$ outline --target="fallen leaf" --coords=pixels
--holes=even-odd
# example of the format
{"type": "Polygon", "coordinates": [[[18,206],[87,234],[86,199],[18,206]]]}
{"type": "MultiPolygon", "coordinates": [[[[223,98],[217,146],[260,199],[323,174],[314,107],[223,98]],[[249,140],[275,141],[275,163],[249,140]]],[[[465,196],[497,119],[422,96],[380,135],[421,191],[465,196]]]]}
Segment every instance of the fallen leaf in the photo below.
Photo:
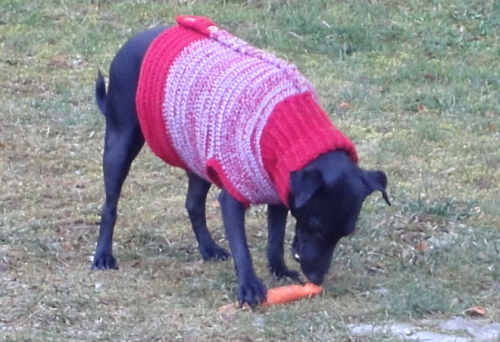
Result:
{"type": "Polygon", "coordinates": [[[424,75],[424,79],[425,78],[429,80],[435,80],[437,78],[436,74],[432,73],[428,72],[430,73],[425,73],[424,75]]]}
{"type": "Polygon", "coordinates": [[[343,110],[347,110],[345,111],[352,109],[352,105],[351,104],[346,102],[343,102],[339,104],[339,107],[343,110]]]}
{"type": "Polygon", "coordinates": [[[497,113],[495,111],[491,110],[488,110],[485,112],[485,116],[491,118],[493,118],[497,116],[497,113]]]}
{"type": "Polygon", "coordinates": [[[479,306],[475,306],[473,307],[468,309],[464,312],[469,316],[485,316],[487,312],[487,310],[483,307],[479,306]]]}
{"type": "Polygon", "coordinates": [[[427,248],[427,240],[426,242],[425,240],[415,245],[414,247],[417,251],[424,252],[427,248]]]}
{"type": "Polygon", "coordinates": [[[71,65],[66,56],[60,55],[58,55],[51,58],[48,64],[51,67],[59,69],[67,69],[71,68],[71,65]]]}
{"type": "Polygon", "coordinates": [[[199,260],[195,262],[194,261],[193,267],[202,267],[204,265],[205,261],[202,259],[200,260],[199,260]]]}
{"type": "Polygon", "coordinates": [[[62,246],[64,250],[68,252],[72,252],[74,249],[73,245],[70,242],[66,241],[64,242],[63,242],[62,246]]]}
{"type": "Polygon", "coordinates": [[[239,303],[229,303],[218,308],[217,312],[220,314],[232,315],[241,310],[246,310],[250,309],[250,306],[247,304],[243,305],[243,307],[241,307],[237,304],[239,303]]]}
{"type": "Polygon", "coordinates": [[[487,129],[489,132],[493,132],[497,130],[497,128],[496,124],[491,124],[487,126],[487,129]]]}
{"type": "Polygon", "coordinates": [[[426,52],[426,55],[428,59],[434,59],[435,57],[435,55],[431,52],[426,52]]]}
{"type": "Polygon", "coordinates": [[[220,314],[231,314],[235,313],[238,309],[238,308],[237,304],[233,303],[229,303],[218,308],[217,312],[220,314]]]}
{"type": "Polygon", "coordinates": [[[367,271],[367,273],[372,274],[373,274],[377,273],[381,271],[381,268],[376,265],[375,266],[371,266],[367,271]]]}
{"type": "Polygon", "coordinates": [[[2,142],[0,142],[0,148],[2,149],[6,148],[6,144],[2,142]]]}
{"type": "Polygon", "coordinates": [[[420,105],[419,103],[417,107],[418,111],[419,112],[427,112],[428,110],[426,106],[424,104],[420,103],[420,105]]]}
{"type": "Polygon", "coordinates": [[[416,241],[421,240],[421,234],[417,233],[404,233],[400,235],[402,242],[404,242],[408,244],[414,244],[416,241]]]}

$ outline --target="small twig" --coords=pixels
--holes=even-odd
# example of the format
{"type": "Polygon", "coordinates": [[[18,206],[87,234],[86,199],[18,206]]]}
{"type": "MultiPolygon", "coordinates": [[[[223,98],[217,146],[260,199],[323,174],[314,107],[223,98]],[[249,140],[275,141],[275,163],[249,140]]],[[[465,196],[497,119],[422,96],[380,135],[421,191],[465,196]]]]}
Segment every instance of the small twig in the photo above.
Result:
{"type": "Polygon", "coordinates": [[[302,40],[304,40],[302,39],[304,38],[299,35],[291,31],[287,32],[294,37],[299,39],[302,40]]]}

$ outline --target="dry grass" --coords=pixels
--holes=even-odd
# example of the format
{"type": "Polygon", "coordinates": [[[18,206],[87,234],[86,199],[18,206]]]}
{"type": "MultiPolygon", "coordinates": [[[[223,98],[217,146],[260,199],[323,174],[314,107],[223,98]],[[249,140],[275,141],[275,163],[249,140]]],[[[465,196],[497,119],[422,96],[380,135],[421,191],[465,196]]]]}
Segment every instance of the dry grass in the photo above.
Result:
{"type": "MultiPolygon", "coordinates": [[[[500,320],[499,216],[500,196],[499,70],[497,66],[500,5],[497,1],[374,1],[370,2],[288,1],[56,1],[7,0],[0,4],[0,88],[2,95],[0,128],[0,339],[7,341],[111,340],[130,341],[315,341],[347,341],[390,340],[386,335],[354,340],[345,327],[349,323],[448,317],[462,314],[469,306],[486,306],[488,320],[500,320]],[[147,151],[139,155],[124,189],[115,239],[115,252],[120,264],[119,272],[89,272],[90,258],[95,246],[102,198],[101,159],[103,121],[93,102],[93,82],[98,66],[106,70],[115,51],[132,33],[166,21],[179,12],[208,15],[242,37],[297,63],[316,85],[335,123],[357,142],[364,167],[380,167],[388,172],[393,206],[389,209],[375,196],[366,203],[356,234],[339,245],[324,294],[311,300],[266,310],[242,311],[234,315],[217,315],[216,308],[234,300],[235,280],[232,263],[201,263],[183,206],[186,183],[183,174],[162,164],[147,151]],[[344,101],[352,105],[347,110],[338,105],[344,101]]],[[[264,212],[259,206],[248,213],[248,232],[257,271],[269,287],[277,284],[266,272],[264,212]]],[[[218,239],[225,245],[214,191],[208,203],[209,223],[218,239]]]]}

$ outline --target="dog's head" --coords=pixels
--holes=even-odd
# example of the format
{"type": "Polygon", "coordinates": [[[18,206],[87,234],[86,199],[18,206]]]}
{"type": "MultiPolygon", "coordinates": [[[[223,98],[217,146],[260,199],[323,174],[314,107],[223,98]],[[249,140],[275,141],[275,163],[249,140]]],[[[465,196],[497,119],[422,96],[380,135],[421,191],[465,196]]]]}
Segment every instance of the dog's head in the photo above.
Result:
{"type": "Polygon", "coordinates": [[[289,201],[290,210],[296,221],[296,230],[293,242],[292,251],[294,259],[299,262],[303,273],[313,283],[320,284],[329,270],[335,246],[341,238],[354,232],[356,223],[363,203],[366,197],[375,191],[381,191],[384,199],[390,205],[386,191],[387,177],[382,171],[364,171],[352,162],[344,152],[330,152],[316,159],[303,169],[291,173],[290,178],[291,191],[289,201]]]}

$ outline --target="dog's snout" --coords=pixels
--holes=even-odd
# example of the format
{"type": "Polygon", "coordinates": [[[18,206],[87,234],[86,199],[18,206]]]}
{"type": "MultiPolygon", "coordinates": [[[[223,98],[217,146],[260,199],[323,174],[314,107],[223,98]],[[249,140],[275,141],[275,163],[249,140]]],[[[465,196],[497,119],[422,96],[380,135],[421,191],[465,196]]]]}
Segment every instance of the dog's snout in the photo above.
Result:
{"type": "Polygon", "coordinates": [[[310,274],[306,274],[307,279],[311,282],[317,285],[321,285],[325,277],[317,273],[308,273],[310,274]]]}

